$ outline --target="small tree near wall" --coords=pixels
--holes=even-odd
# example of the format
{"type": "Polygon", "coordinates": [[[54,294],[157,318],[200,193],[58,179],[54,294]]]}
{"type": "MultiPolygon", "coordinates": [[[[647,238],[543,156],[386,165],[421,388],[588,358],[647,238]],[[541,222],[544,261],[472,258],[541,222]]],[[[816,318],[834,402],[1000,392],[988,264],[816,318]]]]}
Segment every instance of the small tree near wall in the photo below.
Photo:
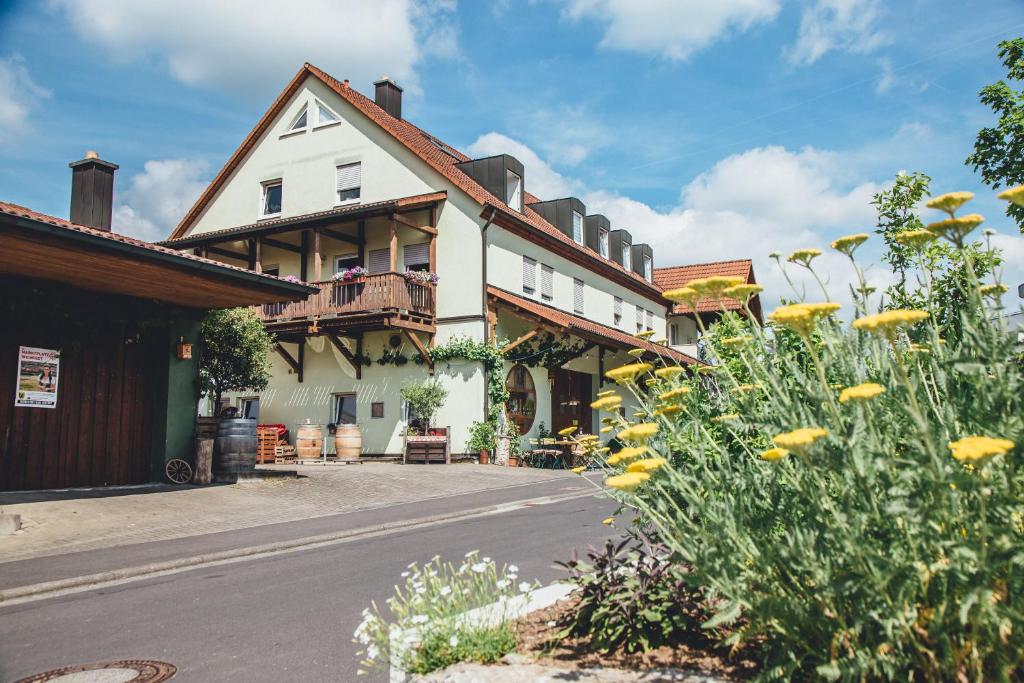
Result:
{"type": "Polygon", "coordinates": [[[435,380],[427,380],[422,382],[411,382],[404,385],[401,390],[401,396],[407,402],[411,414],[423,421],[424,430],[428,427],[438,409],[445,403],[449,392],[435,380]]]}
{"type": "Polygon", "coordinates": [[[200,378],[203,394],[214,396],[215,406],[219,406],[223,393],[233,391],[263,391],[267,386],[271,377],[269,355],[274,345],[274,339],[266,330],[254,311],[247,308],[211,311],[203,322],[201,333],[200,378]]]}

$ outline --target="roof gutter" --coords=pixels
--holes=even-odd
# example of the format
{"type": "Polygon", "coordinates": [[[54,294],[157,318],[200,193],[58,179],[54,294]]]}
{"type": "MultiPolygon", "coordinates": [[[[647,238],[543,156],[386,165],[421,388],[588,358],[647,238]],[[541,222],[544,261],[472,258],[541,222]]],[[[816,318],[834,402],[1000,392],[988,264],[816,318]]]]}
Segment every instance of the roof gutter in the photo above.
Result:
{"type": "MultiPolygon", "coordinates": [[[[497,211],[496,207],[491,207],[491,214],[481,229],[481,259],[482,269],[481,310],[483,319],[484,341],[486,343],[491,333],[488,312],[488,295],[487,290],[488,284],[487,249],[488,245],[487,232],[492,223],[497,211]]],[[[484,381],[485,389],[483,399],[483,413],[485,420],[489,413],[489,399],[487,391],[487,371],[484,367],[484,381]]]]}

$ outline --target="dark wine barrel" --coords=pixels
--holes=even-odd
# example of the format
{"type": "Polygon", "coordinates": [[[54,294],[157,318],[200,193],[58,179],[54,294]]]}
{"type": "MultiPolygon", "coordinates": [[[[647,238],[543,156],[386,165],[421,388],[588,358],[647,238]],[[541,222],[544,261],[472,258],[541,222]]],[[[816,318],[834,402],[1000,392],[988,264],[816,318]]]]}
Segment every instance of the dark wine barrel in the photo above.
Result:
{"type": "Polygon", "coordinates": [[[240,418],[222,418],[218,426],[215,442],[212,470],[215,474],[249,472],[255,469],[257,454],[257,420],[240,418]]]}

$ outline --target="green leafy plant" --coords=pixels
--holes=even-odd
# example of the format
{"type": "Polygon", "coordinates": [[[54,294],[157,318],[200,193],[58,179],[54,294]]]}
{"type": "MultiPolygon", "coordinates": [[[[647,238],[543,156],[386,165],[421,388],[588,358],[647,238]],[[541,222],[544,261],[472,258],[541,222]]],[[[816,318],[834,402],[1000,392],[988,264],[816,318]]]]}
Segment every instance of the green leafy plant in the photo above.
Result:
{"type": "Polygon", "coordinates": [[[237,308],[211,311],[204,320],[201,329],[199,368],[201,386],[204,394],[213,396],[215,406],[220,404],[223,393],[234,391],[263,391],[271,378],[269,355],[274,345],[274,339],[266,330],[262,322],[254,311],[248,308],[237,308]]]}
{"type": "Polygon", "coordinates": [[[456,360],[464,360],[482,363],[486,374],[488,403],[488,420],[497,420],[509,398],[509,393],[506,387],[503,370],[504,366],[504,358],[497,344],[478,341],[467,337],[459,337],[451,340],[445,344],[436,346],[430,349],[431,360],[435,363],[456,360]]]}
{"type": "Polygon", "coordinates": [[[436,380],[426,380],[419,382],[410,382],[404,385],[400,392],[401,397],[406,401],[412,413],[428,426],[439,408],[444,405],[449,392],[436,380]]]}
{"type": "Polygon", "coordinates": [[[470,438],[467,444],[467,449],[471,452],[478,452],[486,450],[494,453],[495,447],[496,428],[494,423],[490,421],[474,421],[470,428],[470,438]]]}

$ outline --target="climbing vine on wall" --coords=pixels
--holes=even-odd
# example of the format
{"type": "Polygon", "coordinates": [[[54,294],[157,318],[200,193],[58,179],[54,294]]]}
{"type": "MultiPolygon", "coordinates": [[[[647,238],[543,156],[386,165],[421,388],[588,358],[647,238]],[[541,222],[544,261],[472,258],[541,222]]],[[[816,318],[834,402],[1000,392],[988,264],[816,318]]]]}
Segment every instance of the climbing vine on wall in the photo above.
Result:
{"type": "Polygon", "coordinates": [[[496,344],[477,341],[470,338],[463,337],[454,339],[445,344],[433,347],[430,351],[431,358],[434,363],[455,360],[463,360],[479,362],[484,366],[486,372],[489,409],[488,419],[496,421],[509,397],[505,384],[503,369],[504,357],[496,344]]]}
{"type": "Polygon", "coordinates": [[[551,332],[545,332],[517,346],[506,359],[513,363],[519,363],[533,367],[557,368],[581,355],[591,344],[585,341],[573,344],[567,335],[557,339],[551,332]]]}

